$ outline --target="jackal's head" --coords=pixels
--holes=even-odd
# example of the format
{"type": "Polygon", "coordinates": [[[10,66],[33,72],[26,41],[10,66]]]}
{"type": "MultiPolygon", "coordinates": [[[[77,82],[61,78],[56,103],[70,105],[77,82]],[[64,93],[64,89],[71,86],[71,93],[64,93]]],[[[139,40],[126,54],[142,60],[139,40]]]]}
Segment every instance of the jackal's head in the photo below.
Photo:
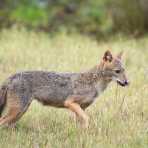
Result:
{"type": "Polygon", "coordinates": [[[120,52],[117,56],[113,56],[110,51],[107,51],[104,53],[102,65],[102,71],[103,69],[105,79],[110,80],[108,81],[112,81],[112,80],[117,82],[120,86],[126,86],[130,83],[129,82],[125,74],[125,70],[122,64],[121,58],[122,56],[122,52],[120,52]]]}

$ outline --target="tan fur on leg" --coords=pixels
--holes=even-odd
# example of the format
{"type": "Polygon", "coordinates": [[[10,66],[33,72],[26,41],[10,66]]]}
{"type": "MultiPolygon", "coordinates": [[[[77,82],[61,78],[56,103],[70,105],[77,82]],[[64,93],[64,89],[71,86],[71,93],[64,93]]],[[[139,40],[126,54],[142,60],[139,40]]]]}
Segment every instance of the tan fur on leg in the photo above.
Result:
{"type": "Polygon", "coordinates": [[[17,116],[20,112],[19,108],[11,108],[6,116],[2,117],[0,120],[0,125],[12,124],[10,123],[12,123],[16,120],[17,116]]]}
{"type": "Polygon", "coordinates": [[[89,123],[88,122],[89,118],[88,117],[80,106],[80,105],[74,102],[67,100],[67,102],[66,100],[64,104],[65,106],[66,107],[75,113],[76,113],[77,116],[81,119],[82,119],[82,126],[85,128],[87,128],[89,123]]]}

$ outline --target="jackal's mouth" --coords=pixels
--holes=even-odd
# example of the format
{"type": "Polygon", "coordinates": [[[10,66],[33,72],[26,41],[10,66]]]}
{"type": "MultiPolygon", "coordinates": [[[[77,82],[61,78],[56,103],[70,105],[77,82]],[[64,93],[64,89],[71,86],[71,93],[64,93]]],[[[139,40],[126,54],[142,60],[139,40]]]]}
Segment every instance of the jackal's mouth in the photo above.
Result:
{"type": "Polygon", "coordinates": [[[122,81],[117,80],[117,82],[120,86],[124,87],[130,84],[128,83],[130,82],[126,81],[122,82],[122,81]]]}

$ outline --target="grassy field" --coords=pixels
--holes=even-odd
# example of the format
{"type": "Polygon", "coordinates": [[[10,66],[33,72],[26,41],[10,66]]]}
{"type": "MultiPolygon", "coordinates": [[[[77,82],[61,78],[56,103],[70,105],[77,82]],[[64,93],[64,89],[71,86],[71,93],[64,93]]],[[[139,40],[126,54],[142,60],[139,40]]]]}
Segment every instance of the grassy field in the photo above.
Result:
{"type": "Polygon", "coordinates": [[[76,34],[70,35],[63,33],[51,38],[47,35],[41,33],[27,32],[23,29],[19,31],[15,29],[10,30],[5,30],[0,33],[0,82],[12,74],[16,72],[27,70],[39,70],[58,71],[62,72],[69,71],[74,72],[87,70],[88,69],[99,63],[104,51],[107,49],[111,49],[115,54],[122,50],[124,51],[123,62],[126,67],[128,76],[131,83],[129,87],[125,88],[119,87],[113,82],[108,88],[96,101],[93,105],[88,108],[86,112],[90,117],[90,127],[86,130],[82,130],[81,128],[77,127],[70,117],[68,110],[61,109],[57,109],[50,107],[44,107],[35,101],[31,105],[29,109],[17,124],[17,129],[12,129],[0,128],[0,147],[7,148],[85,148],[148,148],[148,36],[138,40],[125,38],[119,36],[106,42],[102,42],[98,43],[91,39],[76,34]]]}

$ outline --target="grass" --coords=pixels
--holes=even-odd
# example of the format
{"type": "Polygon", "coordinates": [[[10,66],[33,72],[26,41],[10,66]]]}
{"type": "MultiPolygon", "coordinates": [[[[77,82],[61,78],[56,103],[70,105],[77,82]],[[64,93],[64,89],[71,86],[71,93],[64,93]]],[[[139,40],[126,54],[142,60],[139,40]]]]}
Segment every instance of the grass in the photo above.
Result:
{"type": "Polygon", "coordinates": [[[148,36],[138,40],[124,38],[119,36],[108,41],[98,43],[93,40],[86,37],[74,34],[70,35],[62,33],[52,38],[45,34],[41,33],[28,32],[24,29],[19,30],[15,29],[11,29],[9,30],[3,30],[0,34],[0,82],[12,74],[16,72],[27,70],[39,70],[58,71],[62,72],[67,71],[82,71],[90,68],[99,62],[105,50],[110,48],[115,54],[122,50],[124,51],[123,62],[126,68],[128,76],[131,82],[130,86],[126,88],[122,88],[113,83],[108,88],[96,101],[93,105],[88,108],[86,112],[90,117],[91,120],[89,129],[85,130],[80,129],[69,117],[69,111],[62,109],[57,109],[50,107],[44,107],[35,101],[31,105],[29,109],[17,124],[17,129],[8,129],[4,128],[0,129],[0,147],[9,148],[32,148],[99,148],[148,148],[148,67],[147,63],[148,59],[148,36]]]}

